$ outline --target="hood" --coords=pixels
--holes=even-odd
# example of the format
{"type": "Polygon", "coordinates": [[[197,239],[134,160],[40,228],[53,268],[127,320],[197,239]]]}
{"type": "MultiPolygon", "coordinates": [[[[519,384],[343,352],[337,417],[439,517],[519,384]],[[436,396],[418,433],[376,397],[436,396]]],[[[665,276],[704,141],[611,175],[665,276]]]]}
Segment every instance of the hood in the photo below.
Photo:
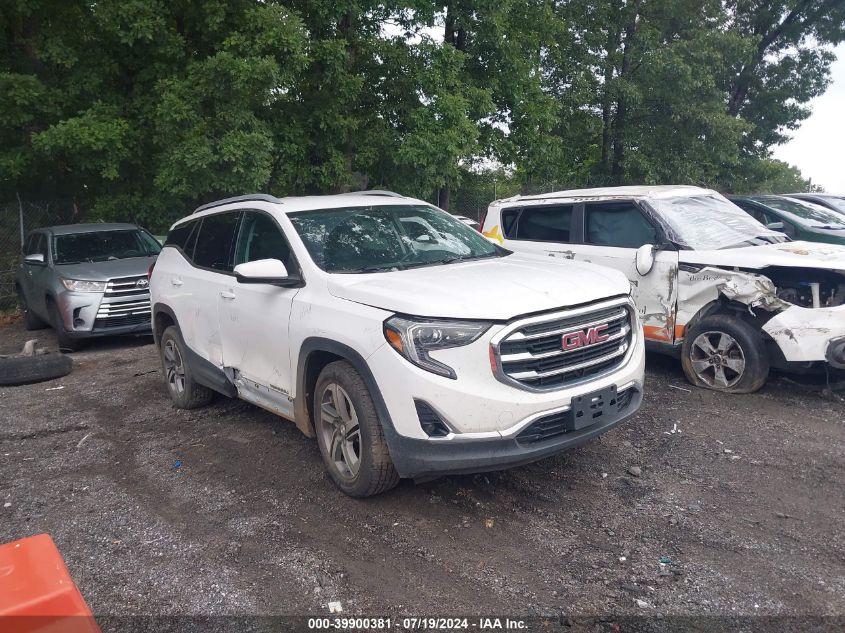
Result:
{"type": "Polygon", "coordinates": [[[432,317],[477,319],[505,321],[519,315],[567,307],[629,293],[630,284],[623,274],[605,267],[530,255],[513,254],[506,257],[371,274],[330,274],[328,280],[329,293],[337,297],[403,314],[432,317]]]}
{"type": "Polygon", "coordinates": [[[147,273],[150,265],[154,262],[157,256],[138,257],[97,262],[85,262],[76,264],[56,265],[54,270],[64,278],[95,281],[104,281],[114,278],[135,276],[147,273]]]}
{"type": "Polygon", "coordinates": [[[720,266],[734,266],[749,269],[761,269],[771,266],[814,268],[845,271],[845,246],[823,243],[798,241],[775,244],[728,249],[700,251],[679,251],[680,262],[720,266]]]}

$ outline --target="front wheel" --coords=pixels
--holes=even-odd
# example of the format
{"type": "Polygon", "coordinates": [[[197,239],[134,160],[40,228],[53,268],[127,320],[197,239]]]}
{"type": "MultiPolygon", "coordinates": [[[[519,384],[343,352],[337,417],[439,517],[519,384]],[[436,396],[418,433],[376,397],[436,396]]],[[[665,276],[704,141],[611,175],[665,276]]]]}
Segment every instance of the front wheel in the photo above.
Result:
{"type": "Polygon", "coordinates": [[[319,375],[314,393],[314,408],[315,430],[323,461],[334,483],[346,494],[355,497],[365,497],[381,493],[396,486],[400,479],[391,460],[381,424],[378,418],[372,398],[362,378],[352,365],[345,361],[337,361],[326,366],[319,375]]]}
{"type": "Polygon", "coordinates": [[[760,331],[741,319],[727,315],[713,315],[703,319],[693,326],[685,335],[682,353],[682,365],[687,378],[695,386],[731,393],[751,393],[757,391],[765,384],[769,371],[769,358],[760,331]]]}

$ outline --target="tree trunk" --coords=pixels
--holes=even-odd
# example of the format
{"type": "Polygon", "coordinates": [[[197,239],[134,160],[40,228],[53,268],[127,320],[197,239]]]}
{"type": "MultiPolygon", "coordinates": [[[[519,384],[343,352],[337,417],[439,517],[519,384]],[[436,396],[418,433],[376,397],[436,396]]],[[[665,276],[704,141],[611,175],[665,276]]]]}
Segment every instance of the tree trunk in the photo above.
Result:
{"type": "Polygon", "coordinates": [[[449,187],[441,187],[438,191],[438,206],[445,211],[450,211],[451,191],[449,187]]]}
{"type": "MultiPolygon", "coordinates": [[[[617,96],[616,111],[613,128],[613,161],[611,173],[614,184],[623,184],[625,179],[625,141],[627,121],[627,98],[624,91],[617,96]]],[[[637,23],[640,5],[640,0],[638,0],[633,7],[633,11],[625,28],[625,38],[622,57],[622,61],[619,75],[620,79],[626,79],[630,74],[633,41],[636,35],[637,23]]]]}
{"type": "Polygon", "coordinates": [[[613,103],[611,85],[616,67],[615,57],[620,44],[621,30],[620,24],[621,20],[617,20],[616,25],[608,28],[608,38],[606,48],[606,55],[604,67],[604,84],[602,110],[602,134],[601,157],[601,171],[605,174],[610,174],[610,153],[612,141],[612,107],[613,103]]]}

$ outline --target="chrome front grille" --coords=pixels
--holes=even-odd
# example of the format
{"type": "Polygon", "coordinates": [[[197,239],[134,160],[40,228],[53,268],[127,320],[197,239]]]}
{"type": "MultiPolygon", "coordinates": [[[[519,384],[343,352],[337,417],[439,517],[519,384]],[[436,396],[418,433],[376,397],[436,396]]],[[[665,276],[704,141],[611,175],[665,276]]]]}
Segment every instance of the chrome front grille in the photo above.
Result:
{"type": "Polygon", "coordinates": [[[496,356],[499,378],[503,381],[529,390],[544,391],[563,388],[613,370],[625,361],[633,341],[633,330],[636,320],[631,304],[626,297],[556,313],[521,319],[509,325],[494,338],[494,352],[496,356]],[[586,338],[591,328],[601,327],[598,340],[584,340],[580,345],[564,350],[564,337],[578,339],[580,331],[586,338]]]}
{"type": "Polygon", "coordinates": [[[94,329],[98,330],[149,323],[151,319],[151,310],[148,292],[146,298],[136,299],[126,301],[104,302],[100,304],[94,322],[94,329]]]}
{"type": "Polygon", "coordinates": [[[141,275],[112,279],[108,281],[105,291],[105,296],[126,296],[135,294],[148,293],[149,289],[148,277],[145,273],[141,275]]]}
{"type": "Polygon", "coordinates": [[[101,303],[96,314],[96,319],[109,319],[132,316],[150,315],[151,310],[149,296],[147,298],[129,301],[125,301],[108,303],[101,303]]]}

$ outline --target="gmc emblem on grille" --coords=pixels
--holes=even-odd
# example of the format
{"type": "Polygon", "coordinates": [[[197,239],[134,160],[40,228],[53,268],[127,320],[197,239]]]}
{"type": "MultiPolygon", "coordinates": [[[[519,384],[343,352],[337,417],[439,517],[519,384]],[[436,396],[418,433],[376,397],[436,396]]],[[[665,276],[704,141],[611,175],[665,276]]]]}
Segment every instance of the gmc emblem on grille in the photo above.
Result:
{"type": "Polygon", "coordinates": [[[607,323],[584,330],[566,333],[562,337],[562,349],[565,351],[588,346],[603,342],[609,340],[609,335],[603,333],[609,328],[607,323]]]}

